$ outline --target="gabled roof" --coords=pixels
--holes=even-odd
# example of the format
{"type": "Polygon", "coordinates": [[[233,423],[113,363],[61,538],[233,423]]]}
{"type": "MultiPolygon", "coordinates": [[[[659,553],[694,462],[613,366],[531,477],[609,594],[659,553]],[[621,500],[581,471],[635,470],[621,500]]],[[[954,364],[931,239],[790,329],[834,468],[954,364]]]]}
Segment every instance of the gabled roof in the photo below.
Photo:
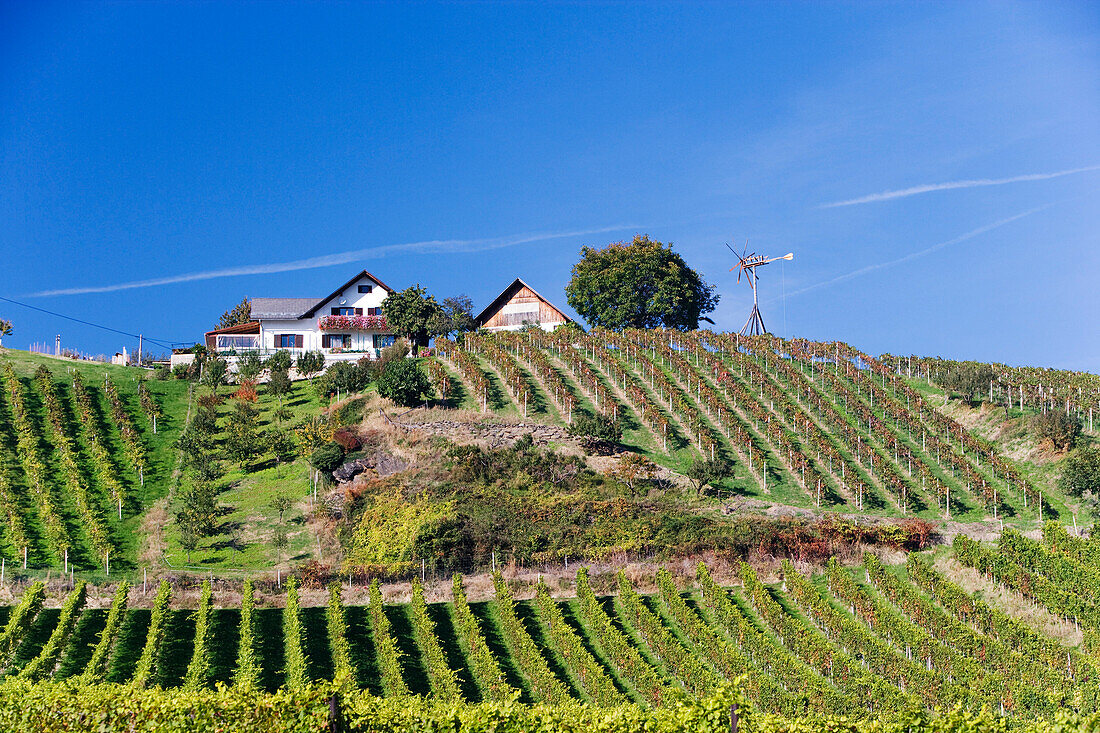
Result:
{"type": "Polygon", "coordinates": [[[340,294],[363,277],[370,279],[391,294],[392,289],[366,270],[362,270],[331,294],[323,298],[251,298],[251,317],[260,320],[295,320],[313,316],[320,307],[340,294]]]}
{"type": "Polygon", "coordinates": [[[363,277],[367,277],[390,293],[394,292],[392,289],[368,271],[364,269],[353,277],[332,293],[324,298],[318,301],[311,307],[298,317],[304,318],[312,316],[320,307],[340,294],[363,277]]]}
{"type": "Polygon", "coordinates": [[[566,322],[570,322],[573,320],[519,277],[512,282],[475,318],[475,324],[479,327],[492,317],[492,314],[510,300],[520,288],[525,287],[529,289],[538,299],[557,310],[564,317],[566,322]]]}
{"type": "Polygon", "coordinates": [[[300,318],[304,311],[317,304],[317,298],[251,298],[251,317],[255,319],[276,320],[294,320],[300,318]]]}

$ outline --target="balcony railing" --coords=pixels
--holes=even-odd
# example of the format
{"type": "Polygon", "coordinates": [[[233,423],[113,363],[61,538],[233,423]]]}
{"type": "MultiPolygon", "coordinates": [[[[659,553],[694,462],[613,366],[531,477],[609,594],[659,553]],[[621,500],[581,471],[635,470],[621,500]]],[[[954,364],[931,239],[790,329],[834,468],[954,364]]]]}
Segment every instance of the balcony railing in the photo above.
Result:
{"type": "Polygon", "coordinates": [[[383,332],[388,330],[386,317],[378,315],[357,315],[353,316],[337,315],[322,316],[318,321],[318,328],[323,331],[346,331],[359,332],[370,331],[383,332]]]}

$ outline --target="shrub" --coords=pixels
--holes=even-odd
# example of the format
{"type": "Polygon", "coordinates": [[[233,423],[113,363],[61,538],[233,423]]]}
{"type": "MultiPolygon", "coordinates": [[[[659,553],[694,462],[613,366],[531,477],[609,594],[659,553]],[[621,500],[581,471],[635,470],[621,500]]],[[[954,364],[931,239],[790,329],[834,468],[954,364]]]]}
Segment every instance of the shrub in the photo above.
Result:
{"type": "Polygon", "coordinates": [[[115,639],[121,628],[126,611],[129,588],[128,581],[122,581],[116,591],[103,629],[89,661],[80,679],[82,683],[87,684],[93,683],[102,677],[106,671],[108,657],[115,639]]]}
{"type": "Polygon", "coordinates": [[[259,685],[261,671],[257,653],[259,643],[255,636],[255,606],[252,580],[246,579],[244,583],[242,593],[240,623],[240,637],[237,658],[233,683],[236,687],[248,690],[255,690],[259,685]]]}
{"type": "Polygon", "coordinates": [[[272,356],[268,358],[265,364],[266,368],[273,372],[278,371],[288,371],[292,365],[292,360],[289,352],[285,350],[278,350],[272,356]]]}
{"type": "Polygon", "coordinates": [[[622,438],[622,427],[619,421],[605,414],[599,414],[592,416],[582,414],[575,417],[573,424],[569,428],[570,433],[579,437],[605,441],[611,443],[620,443],[622,438]]]}
{"type": "Polygon", "coordinates": [[[199,606],[196,616],[195,637],[192,656],[185,677],[183,686],[187,689],[198,689],[208,686],[211,674],[211,660],[213,636],[211,624],[212,604],[212,588],[209,581],[203,581],[199,606]]]}
{"type": "Polygon", "coordinates": [[[267,387],[268,393],[277,397],[281,407],[283,397],[289,393],[293,387],[288,371],[284,370],[273,370],[270,377],[267,387]]]}
{"type": "Polygon", "coordinates": [[[312,381],[313,376],[323,371],[325,367],[325,357],[323,353],[319,351],[309,351],[299,355],[296,364],[297,372],[302,376],[312,381]]]}
{"type": "Polygon", "coordinates": [[[171,596],[171,588],[167,581],[162,581],[155,597],[148,631],[144,648],[131,678],[131,684],[137,687],[144,687],[153,682],[157,675],[161,653],[161,648],[164,637],[169,614],[169,604],[171,596]]]}
{"type": "Polygon", "coordinates": [[[262,360],[256,352],[249,352],[237,362],[237,368],[239,380],[242,384],[246,381],[250,381],[254,384],[256,379],[263,370],[264,365],[262,360]]]}
{"type": "Polygon", "coordinates": [[[241,386],[231,395],[235,399],[244,402],[257,402],[257,393],[254,382],[247,380],[241,380],[241,386]]]}
{"type": "Polygon", "coordinates": [[[200,395],[196,398],[196,402],[199,408],[204,409],[209,409],[218,407],[223,401],[222,396],[215,393],[205,393],[200,395]]]}
{"type": "Polygon", "coordinates": [[[291,433],[280,430],[271,435],[270,447],[273,454],[278,462],[285,463],[293,461],[297,455],[297,445],[291,433]]]}
{"type": "Polygon", "coordinates": [[[208,386],[215,390],[219,385],[224,384],[228,373],[228,365],[225,360],[217,357],[206,359],[203,365],[200,381],[203,385],[208,386]]]}
{"type": "Polygon", "coordinates": [[[307,661],[303,646],[303,629],[296,581],[292,577],[287,584],[287,598],[283,613],[284,655],[285,663],[285,684],[289,689],[301,688],[308,684],[307,661]]]}
{"type": "Polygon", "coordinates": [[[333,441],[340,445],[346,453],[353,451],[359,448],[361,444],[359,439],[353,431],[345,428],[337,430],[333,436],[333,441]]]}
{"type": "Polygon", "coordinates": [[[39,679],[51,673],[67,642],[86,600],[86,586],[84,581],[78,581],[76,586],[67,597],[62,607],[61,612],[55,627],[46,644],[35,658],[20,672],[20,676],[31,679],[39,679]]]}
{"type": "Polygon", "coordinates": [[[1094,446],[1082,446],[1073,451],[1064,461],[1062,465],[1062,472],[1058,480],[1060,489],[1071,496],[1080,497],[1088,492],[1095,496],[1100,496],[1100,447],[1094,446]]]}
{"type": "Polygon", "coordinates": [[[380,353],[378,358],[375,362],[376,371],[380,374],[393,362],[404,359],[409,353],[410,346],[407,340],[402,338],[397,340],[392,344],[384,348],[380,353]]]}
{"type": "Polygon", "coordinates": [[[345,454],[343,449],[337,442],[326,442],[317,447],[310,456],[309,461],[314,468],[325,473],[330,473],[341,465],[343,462],[345,454]]]}
{"type": "Polygon", "coordinates": [[[609,474],[626,486],[632,495],[636,493],[637,489],[643,484],[654,479],[658,473],[658,467],[646,456],[636,453],[625,453],[609,474]]]}
{"type": "Polygon", "coordinates": [[[377,385],[379,394],[402,406],[411,407],[421,402],[425,395],[430,393],[431,386],[427,376],[416,360],[408,359],[403,359],[389,364],[378,380],[377,385]]]}
{"type": "Polygon", "coordinates": [[[1081,423],[1077,418],[1057,409],[1053,409],[1033,416],[1031,420],[1031,426],[1036,438],[1041,441],[1049,440],[1056,450],[1067,450],[1074,447],[1082,429],[1081,423]]]}
{"type": "Polygon", "coordinates": [[[361,391],[369,384],[373,377],[374,368],[369,359],[360,359],[358,363],[338,362],[329,367],[322,376],[314,381],[314,387],[321,396],[327,397],[340,392],[345,392],[349,393],[361,391]]]}

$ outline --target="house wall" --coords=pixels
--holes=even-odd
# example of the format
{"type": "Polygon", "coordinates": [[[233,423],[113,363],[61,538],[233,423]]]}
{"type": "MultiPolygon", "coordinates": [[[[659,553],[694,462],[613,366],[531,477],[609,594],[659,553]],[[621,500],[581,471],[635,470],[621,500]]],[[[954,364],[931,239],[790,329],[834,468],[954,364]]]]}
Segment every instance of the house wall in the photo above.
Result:
{"type": "MultiPolygon", "coordinates": [[[[294,320],[260,320],[260,341],[262,350],[276,349],[275,337],[283,334],[302,335],[302,350],[315,350],[330,351],[322,348],[322,335],[329,332],[322,332],[318,325],[319,319],[332,314],[332,308],[361,308],[365,316],[371,308],[380,308],[388,293],[382,286],[365,276],[349,286],[341,293],[326,301],[310,317],[294,320]],[[358,285],[373,285],[371,293],[358,293],[358,285]]],[[[366,351],[372,356],[374,332],[351,332],[352,344],[351,349],[357,351],[366,351]]]]}
{"type": "Polygon", "coordinates": [[[539,297],[527,287],[522,287],[485,322],[484,327],[488,330],[517,330],[523,327],[523,321],[538,321],[542,328],[549,331],[568,320],[561,312],[539,297]]]}
{"type": "Polygon", "coordinates": [[[313,318],[314,322],[318,317],[331,314],[331,307],[354,307],[363,308],[365,314],[368,308],[381,307],[383,301],[388,293],[385,289],[369,278],[363,277],[340,294],[326,302],[315,313],[313,318]],[[358,285],[373,285],[373,291],[368,294],[359,294],[358,285]],[[346,303],[340,303],[343,299],[346,303]]]}

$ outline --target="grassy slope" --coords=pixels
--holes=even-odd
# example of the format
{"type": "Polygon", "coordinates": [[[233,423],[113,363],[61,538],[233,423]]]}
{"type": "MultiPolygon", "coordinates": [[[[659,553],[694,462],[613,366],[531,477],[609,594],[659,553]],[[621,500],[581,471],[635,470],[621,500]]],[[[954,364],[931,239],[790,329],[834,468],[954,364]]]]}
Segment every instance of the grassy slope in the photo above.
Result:
{"type": "MultiPolygon", "coordinates": [[[[263,571],[317,557],[316,544],[304,521],[311,507],[311,490],[307,457],[300,456],[290,464],[276,464],[269,457],[252,466],[243,467],[228,461],[222,461],[226,474],[217,482],[222,515],[215,535],[205,539],[189,559],[180,545],[178,528],[174,522],[169,523],[165,535],[167,546],[164,561],[174,567],[188,566],[205,569],[263,571]],[[271,541],[279,520],[278,512],[271,505],[272,499],[282,492],[296,503],[283,517],[288,529],[289,546],[281,551],[272,546],[271,541]]],[[[274,414],[279,405],[278,400],[267,393],[263,385],[258,388],[259,430],[264,431],[286,429],[305,418],[320,411],[322,404],[307,381],[294,382],[292,392],[284,398],[284,405],[293,415],[280,426],[274,414]]],[[[219,388],[219,394],[226,398],[219,410],[220,442],[225,436],[224,429],[234,402],[228,398],[236,388],[228,386],[219,388]]]]}
{"type": "MultiPolygon", "coordinates": [[[[1028,433],[1027,422],[1038,411],[1026,406],[1024,410],[986,405],[973,407],[957,399],[953,399],[944,404],[944,391],[935,385],[915,378],[905,380],[940,411],[959,422],[975,435],[995,443],[1000,452],[1012,458],[1026,478],[1043,491],[1050,505],[1057,511],[1059,520],[1065,524],[1072,523],[1074,513],[1080,526],[1087,526],[1100,518],[1088,505],[1062,494],[1056,486],[1064,454],[1053,453],[1040,447],[1028,433]]],[[[1037,517],[1033,510],[1005,520],[1006,526],[1033,527],[1037,517]]],[[[1084,432],[1081,440],[1087,443],[1096,443],[1100,437],[1084,432]]],[[[1044,519],[1053,518],[1045,514],[1044,519]]]]}
{"type": "MultiPolygon", "coordinates": [[[[71,390],[71,372],[78,371],[93,394],[95,407],[116,471],[128,498],[121,521],[106,494],[98,487],[88,450],[81,440],[75,440],[79,466],[93,491],[117,549],[111,560],[112,579],[120,572],[137,578],[146,536],[146,513],[155,506],[164,508],[179,456],[174,444],[184,426],[188,410],[188,382],[152,380],[150,371],[135,368],[67,360],[6,349],[0,351],[0,360],[11,362],[23,385],[32,418],[46,436],[45,411],[33,388],[33,374],[42,364],[49,368],[68,414],[70,431],[78,438],[76,409],[71,390]],[[130,418],[141,433],[149,462],[143,487],[126,463],[118,427],[114,424],[102,385],[105,373],[115,383],[130,418]],[[162,409],[155,435],[140,406],[137,390],[142,378],[162,409]]],[[[191,564],[206,569],[270,570],[282,559],[284,565],[317,556],[316,540],[306,527],[305,517],[311,506],[308,462],[302,456],[290,464],[277,466],[268,461],[248,470],[227,462],[219,499],[224,511],[218,533],[204,541],[202,549],[192,554],[191,564]],[[279,514],[270,506],[272,497],[282,491],[297,502],[285,516],[289,531],[289,546],[280,553],[270,545],[279,514]]],[[[322,404],[307,382],[296,382],[284,405],[293,413],[287,426],[319,412],[322,404]]],[[[33,503],[24,501],[24,513],[32,539],[31,563],[52,564],[41,539],[33,503]]],[[[188,564],[174,522],[169,520],[165,529],[165,563],[177,567],[188,564]]],[[[103,561],[75,550],[71,558],[80,575],[94,581],[105,580],[103,561]]],[[[276,428],[274,413],[279,403],[259,387],[260,430],[276,428]]],[[[87,547],[69,498],[58,492],[69,526],[81,547],[87,547]]],[[[42,454],[48,465],[54,457],[52,448],[43,436],[42,454]]],[[[233,406],[228,399],[219,410],[222,425],[233,406]]],[[[10,470],[18,490],[27,493],[21,482],[21,470],[10,470]]],[[[4,457],[11,467],[20,466],[14,453],[4,457]]],[[[219,391],[225,398],[236,389],[224,386],[219,391]]],[[[21,552],[9,547],[6,554],[13,560],[21,552]]],[[[175,507],[170,507],[161,515],[170,517],[175,507]]],[[[14,434],[6,442],[14,448],[14,434]]]]}
{"type": "MultiPolygon", "coordinates": [[[[130,501],[124,508],[123,520],[117,520],[117,509],[109,506],[106,497],[100,496],[112,539],[118,544],[119,556],[112,558],[112,570],[122,570],[135,567],[142,537],[141,529],[145,510],[167,493],[176,458],[174,443],[180,432],[186,412],[188,384],[178,381],[148,381],[147,385],[165,414],[158,419],[157,434],[152,434],[152,426],[141,411],[137,393],[138,381],[151,375],[148,371],[136,368],[60,359],[3,348],[0,352],[0,361],[11,363],[24,386],[26,394],[31,395],[34,371],[44,364],[53,374],[61,397],[69,413],[75,434],[75,409],[71,393],[71,374],[78,371],[92,392],[100,424],[105,430],[107,443],[130,501]],[[102,388],[105,373],[115,383],[128,413],[142,435],[148,461],[144,488],[130,471],[125,470],[119,433],[110,416],[108,402],[102,388]]],[[[45,430],[45,415],[39,398],[27,401],[34,420],[45,430]]],[[[82,442],[78,441],[81,449],[78,454],[81,471],[86,476],[93,475],[91,463],[82,442]]],[[[38,553],[40,560],[46,560],[43,546],[38,553]]],[[[101,571],[99,560],[89,559],[101,571]]]]}

